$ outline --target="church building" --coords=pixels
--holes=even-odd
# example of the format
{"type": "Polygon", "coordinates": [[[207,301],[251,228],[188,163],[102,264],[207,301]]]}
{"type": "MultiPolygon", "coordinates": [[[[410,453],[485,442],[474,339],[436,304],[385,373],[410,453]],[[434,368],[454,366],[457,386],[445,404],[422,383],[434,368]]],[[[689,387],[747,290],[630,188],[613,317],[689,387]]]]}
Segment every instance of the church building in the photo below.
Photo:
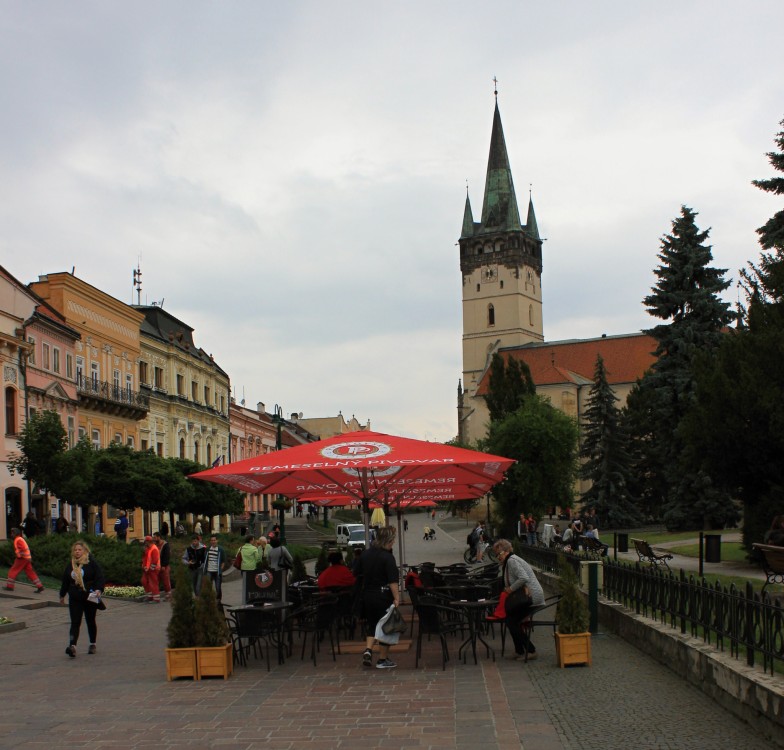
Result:
{"type": "Polygon", "coordinates": [[[458,386],[458,438],[464,443],[473,443],[486,435],[489,417],[485,401],[490,362],[494,353],[523,360],[529,367],[538,393],[550,399],[554,406],[581,421],[594,373],[597,356],[601,354],[605,362],[609,382],[623,404],[634,383],[653,364],[656,342],[644,333],[580,340],[545,342],[542,285],[543,251],[533,203],[529,197],[525,225],[521,221],[497,100],[494,113],[481,220],[475,222],[470,200],[467,194],[459,246],[462,278],[463,354],[462,379],[458,386]]]}

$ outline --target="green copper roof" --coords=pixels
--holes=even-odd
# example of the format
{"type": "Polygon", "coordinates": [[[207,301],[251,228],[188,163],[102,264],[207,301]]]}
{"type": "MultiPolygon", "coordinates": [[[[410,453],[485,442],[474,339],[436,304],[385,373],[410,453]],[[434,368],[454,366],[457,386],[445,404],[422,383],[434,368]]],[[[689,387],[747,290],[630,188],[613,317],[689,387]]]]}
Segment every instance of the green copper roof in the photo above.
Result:
{"type": "Polygon", "coordinates": [[[528,211],[526,225],[526,231],[531,237],[538,240],[540,237],[537,223],[535,215],[532,197],[529,201],[528,211]]]}
{"type": "Polygon", "coordinates": [[[483,230],[500,231],[521,230],[519,213],[498,106],[496,104],[495,108],[481,222],[483,230]]]}
{"type": "Polygon", "coordinates": [[[462,227],[461,238],[464,238],[472,236],[474,231],[474,224],[472,211],[469,197],[467,193],[462,227]]]}

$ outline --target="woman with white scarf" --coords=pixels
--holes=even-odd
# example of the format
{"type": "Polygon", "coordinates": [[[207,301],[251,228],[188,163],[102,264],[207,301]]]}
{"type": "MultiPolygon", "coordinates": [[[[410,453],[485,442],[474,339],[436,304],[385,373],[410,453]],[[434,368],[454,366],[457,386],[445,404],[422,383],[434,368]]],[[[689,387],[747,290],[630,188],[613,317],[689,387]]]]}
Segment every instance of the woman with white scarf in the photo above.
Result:
{"type": "Polygon", "coordinates": [[[84,616],[90,641],[87,654],[95,654],[97,632],[96,615],[100,604],[88,600],[92,592],[94,599],[100,600],[104,587],[104,575],[99,565],[90,556],[90,549],[84,541],[77,541],[71,547],[71,559],[64,571],[60,591],[60,603],[64,605],[66,592],[68,594],[70,619],[70,638],[66,653],[71,658],[76,657],[76,646],[79,636],[82,616],[84,616]]]}

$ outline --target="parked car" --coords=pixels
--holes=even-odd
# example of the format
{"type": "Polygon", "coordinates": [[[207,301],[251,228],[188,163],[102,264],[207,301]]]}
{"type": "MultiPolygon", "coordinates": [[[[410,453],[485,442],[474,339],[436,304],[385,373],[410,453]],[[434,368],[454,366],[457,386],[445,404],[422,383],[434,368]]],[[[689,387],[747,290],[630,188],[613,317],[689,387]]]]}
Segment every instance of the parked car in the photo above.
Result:
{"type": "Polygon", "coordinates": [[[336,540],[338,547],[353,548],[359,546],[365,547],[365,532],[363,524],[351,524],[343,523],[336,526],[336,540]]]}

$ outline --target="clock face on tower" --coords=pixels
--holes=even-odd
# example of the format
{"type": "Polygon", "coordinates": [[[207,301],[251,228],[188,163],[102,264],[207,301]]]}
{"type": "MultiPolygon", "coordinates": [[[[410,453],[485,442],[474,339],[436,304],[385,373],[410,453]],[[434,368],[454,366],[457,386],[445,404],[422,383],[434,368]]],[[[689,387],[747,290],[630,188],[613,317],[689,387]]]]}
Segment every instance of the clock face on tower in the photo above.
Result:
{"type": "Polygon", "coordinates": [[[498,270],[496,265],[491,265],[489,266],[484,266],[482,269],[482,281],[485,283],[494,282],[498,280],[498,270]]]}

